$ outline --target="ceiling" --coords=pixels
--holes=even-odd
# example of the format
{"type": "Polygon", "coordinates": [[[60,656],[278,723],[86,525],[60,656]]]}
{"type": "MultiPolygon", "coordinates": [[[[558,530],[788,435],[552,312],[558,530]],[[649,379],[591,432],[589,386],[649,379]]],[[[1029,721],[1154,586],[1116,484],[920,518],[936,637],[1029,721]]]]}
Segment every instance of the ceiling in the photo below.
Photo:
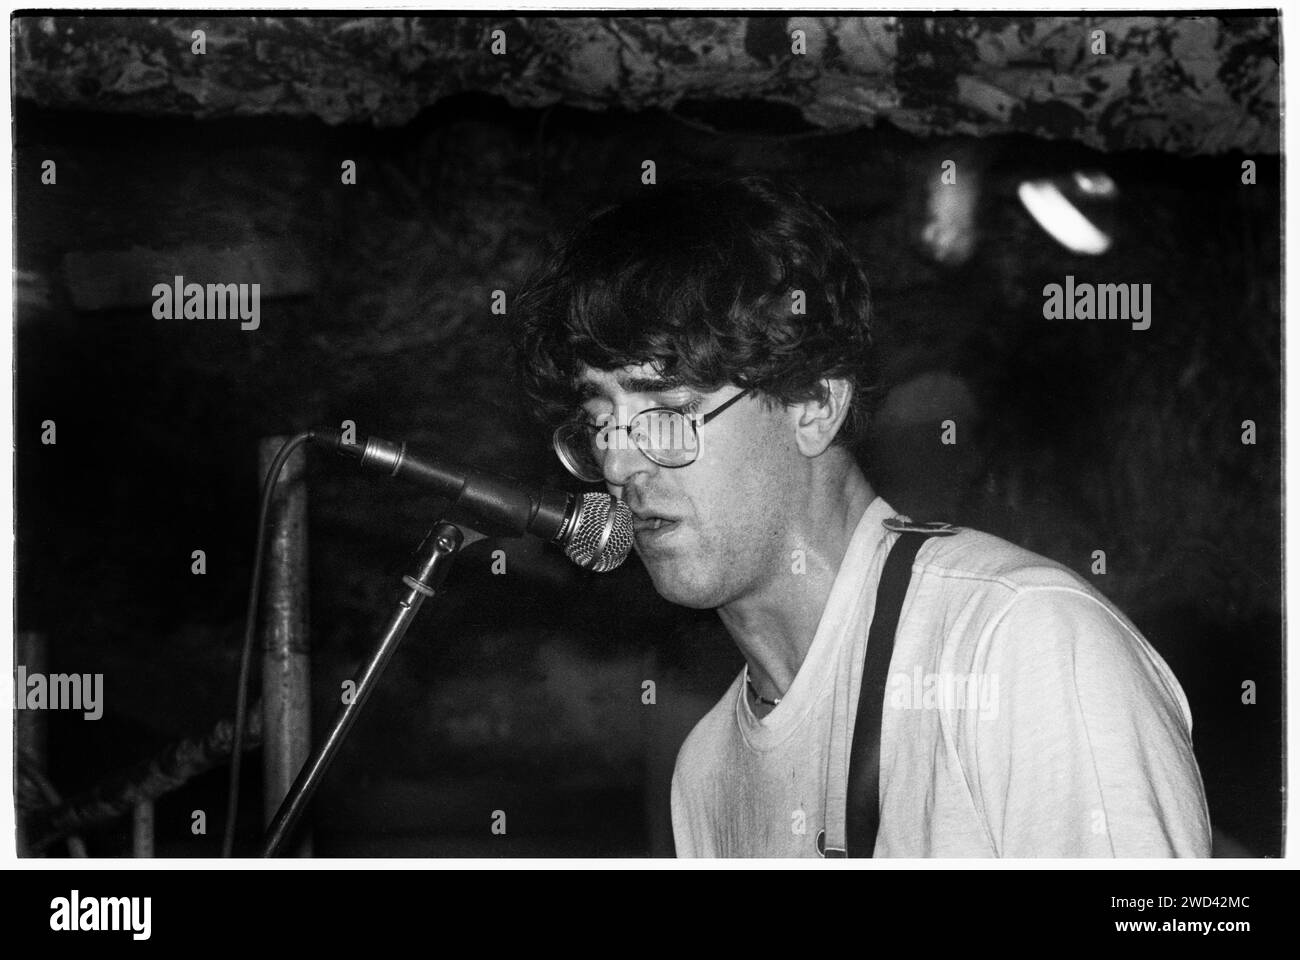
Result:
{"type": "Polygon", "coordinates": [[[685,102],[751,101],[785,105],[812,128],[871,127],[881,119],[915,135],[988,135],[1015,132],[1079,142],[1100,150],[1155,149],[1180,154],[1277,153],[1279,144],[1279,34],[1277,17],[1029,16],[939,17],[629,17],[497,17],[16,17],[13,30],[15,96],[49,108],[208,118],[263,116],[317,117],[329,124],[403,125],[443,98],[470,91],[500,96],[514,106],[534,108],[560,103],[588,110],[678,108],[685,102]]]}

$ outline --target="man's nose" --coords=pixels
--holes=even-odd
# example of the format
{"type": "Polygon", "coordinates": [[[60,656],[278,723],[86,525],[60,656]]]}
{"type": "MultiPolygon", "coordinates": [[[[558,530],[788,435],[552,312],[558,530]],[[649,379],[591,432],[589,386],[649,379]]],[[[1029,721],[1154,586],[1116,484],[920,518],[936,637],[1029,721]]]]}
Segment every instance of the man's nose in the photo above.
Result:
{"type": "Polygon", "coordinates": [[[602,467],[605,481],[608,486],[619,489],[613,492],[617,495],[639,474],[649,474],[658,468],[631,440],[627,433],[623,431],[605,452],[602,467]]]}

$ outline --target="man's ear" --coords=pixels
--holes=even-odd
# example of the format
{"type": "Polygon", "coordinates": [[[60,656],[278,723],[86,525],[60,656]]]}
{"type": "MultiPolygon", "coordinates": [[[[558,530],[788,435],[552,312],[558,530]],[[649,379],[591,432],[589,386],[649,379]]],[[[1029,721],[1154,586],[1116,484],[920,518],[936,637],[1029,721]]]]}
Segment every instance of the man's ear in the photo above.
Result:
{"type": "Polygon", "coordinates": [[[831,444],[846,418],[852,397],[852,386],[847,380],[838,378],[823,378],[822,383],[824,396],[793,404],[791,410],[794,422],[796,444],[803,455],[813,457],[822,454],[831,444]]]}

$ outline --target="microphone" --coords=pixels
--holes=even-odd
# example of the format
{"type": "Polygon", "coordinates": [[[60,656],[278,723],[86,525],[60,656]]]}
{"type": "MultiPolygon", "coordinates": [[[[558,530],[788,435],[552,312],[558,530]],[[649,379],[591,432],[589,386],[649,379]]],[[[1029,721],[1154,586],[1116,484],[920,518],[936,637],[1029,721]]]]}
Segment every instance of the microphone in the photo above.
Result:
{"type": "Polygon", "coordinates": [[[456,505],[492,527],[490,533],[517,537],[527,532],[561,546],[567,557],[579,566],[596,572],[610,571],[624,562],[631,550],[634,537],[632,515],[627,503],[603,492],[586,492],[580,499],[564,491],[531,487],[514,479],[449,462],[418,457],[408,451],[404,442],[399,444],[369,436],[348,444],[337,431],[312,431],[312,441],[334,448],[338,454],[360,462],[361,467],[417,483],[455,501],[456,505]]]}

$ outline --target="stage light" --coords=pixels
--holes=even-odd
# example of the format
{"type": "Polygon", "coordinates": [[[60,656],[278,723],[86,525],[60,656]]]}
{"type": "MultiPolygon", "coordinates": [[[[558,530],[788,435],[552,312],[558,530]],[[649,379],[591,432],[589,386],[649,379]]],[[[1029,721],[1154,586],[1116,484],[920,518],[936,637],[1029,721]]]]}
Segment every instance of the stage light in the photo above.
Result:
{"type": "Polygon", "coordinates": [[[1046,178],[1023,181],[1017,191],[1021,203],[1040,226],[1060,244],[1074,253],[1097,256],[1109,250],[1113,242],[1111,234],[1094,223],[1119,193],[1114,180],[1102,171],[1076,171],[1069,177],[1046,178]],[[1093,216],[1086,215],[1081,206],[1093,216]]]}

